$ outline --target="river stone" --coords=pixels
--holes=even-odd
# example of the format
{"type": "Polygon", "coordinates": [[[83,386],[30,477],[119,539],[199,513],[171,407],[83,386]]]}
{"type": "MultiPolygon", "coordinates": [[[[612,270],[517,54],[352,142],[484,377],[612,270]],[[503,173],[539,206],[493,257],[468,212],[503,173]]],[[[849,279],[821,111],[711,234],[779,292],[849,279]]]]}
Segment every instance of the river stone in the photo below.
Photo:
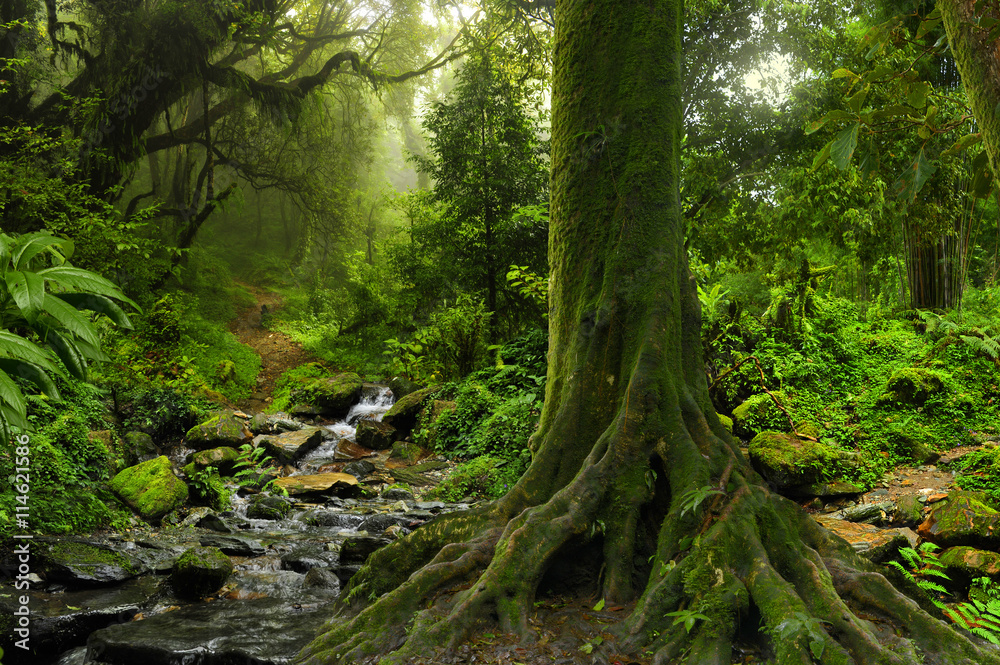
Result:
{"type": "Polygon", "coordinates": [[[328,567],[312,567],[307,571],[303,580],[303,586],[309,588],[328,589],[338,593],[341,587],[340,580],[334,571],[328,567]]]}
{"type": "Polygon", "coordinates": [[[389,410],[383,415],[382,422],[393,426],[397,431],[398,437],[404,437],[410,433],[416,424],[418,417],[424,406],[424,401],[438,392],[439,388],[434,386],[415,391],[397,400],[389,410]]]}
{"type": "Polygon", "coordinates": [[[88,635],[107,626],[130,621],[133,616],[154,604],[155,596],[163,583],[163,578],[146,575],[131,579],[115,586],[63,592],[57,594],[31,591],[15,594],[0,594],[0,615],[11,617],[18,608],[17,596],[28,595],[30,611],[30,635],[31,655],[22,660],[16,659],[21,649],[15,649],[11,641],[12,634],[8,628],[0,639],[0,644],[7,652],[3,659],[5,664],[54,662],[58,655],[73,647],[85,643],[88,635]]]}
{"type": "Polygon", "coordinates": [[[808,484],[791,486],[782,489],[783,492],[791,496],[804,497],[816,497],[831,498],[854,495],[863,493],[863,488],[849,482],[841,480],[832,480],[828,482],[812,483],[808,484]]]}
{"type": "Polygon", "coordinates": [[[138,462],[142,462],[156,457],[160,454],[151,436],[145,432],[137,431],[130,431],[125,433],[124,437],[126,448],[130,456],[138,462]]]}
{"type": "Polygon", "coordinates": [[[257,541],[241,537],[224,535],[206,535],[199,538],[199,543],[204,547],[216,548],[225,554],[244,557],[257,557],[263,555],[265,551],[263,546],[257,541]]]}
{"type": "Polygon", "coordinates": [[[929,540],[944,548],[965,545],[992,550],[1000,549],[1000,513],[987,503],[985,493],[957,491],[950,493],[946,499],[934,504],[933,508],[925,520],[918,528],[918,532],[924,539],[929,540]]]}
{"type": "Polygon", "coordinates": [[[234,411],[226,410],[216,413],[203,422],[191,428],[185,435],[185,444],[191,448],[202,450],[220,446],[238,446],[244,443],[249,443],[252,438],[252,434],[244,420],[235,415],[234,411]]]}
{"type": "Polygon", "coordinates": [[[330,615],[325,602],[307,602],[303,599],[293,601],[274,598],[262,598],[251,600],[229,600],[188,605],[174,611],[161,613],[143,620],[108,627],[93,634],[88,641],[91,659],[115,664],[170,665],[189,661],[204,665],[252,664],[257,665],[286,665],[292,662],[302,647],[314,639],[330,615]]]}
{"type": "Polygon", "coordinates": [[[829,515],[829,517],[835,518],[857,523],[862,523],[880,526],[886,525],[896,510],[896,504],[891,501],[884,501],[886,502],[863,504],[848,507],[829,515]]]}
{"type": "Polygon", "coordinates": [[[223,519],[213,512],[209,512],[196,523],[196,526],[209,530],[221,533],[233,533],[233,530],[223,519]]]}
{"type": "Polygon", "coordinates": [[[401,515],[390,513],[382,513],[366,518],[359,526],[357,530],[380,534],[393,525],[406,526],[410,524],[412,520],[401,515]]]}
{"type": "Polygon", "coordinates": [[[346,539],[340,549],[339,555],[341,564],[345,565],[364,564],[368,557],[374,552],[393,541],[387,538],[364,536],[346,539]]]}
{"type": "Polygon", "coordinates": [[[116,475],[109,484],[113,492],[142,517],[146,521],[157,523],[167,514],[184,503],[188,497],[188,486],[174,475],[169,458],[161,456],[125,469],[116,475]]]}
{"type": "Polygon", "coordinates": [[[853,456],[819,442],[800,439],[796,435],[769,431],[758,434],[749,444],[748,453],[752,466],[769,482],[780,488],[787,488],[822,483],[827,473],[840,474],[852,463],[853,456]]]}
{"type": "Polygon", "coordinates": [[[876,563],[882,563],[896,556],[901,547],[914,547],[918,541],[917,534],[908,528],[888,529],[881,529],[873,525],[856,523],[833,518],[829,516],[817,516],[813,518],[822,526],[848,542],[854,550],[866,558],[876,563]]]}
{"type": "Polygon", "coordinates": [[[315,510],[306,514],[302,519],[305,523],[314,526],[356,530],[365,518],[360,515],[338,512],[327,510],[315,510]]]}
{"type": "Polygon", "coordinates": [[[897,509],[893,520],[893,524],[914,527],[922,520],[924,504],[919,499],[918,495],[907,495],[899,498],[897,509]]]}
{"type": "Polygon", "coordinates": [[[233,564],[222,551],[215,547],[200,546],[188,549],[176,561],[171,571],[171,583],[178,596],[190,599],[198,599],[218,590],[225,582],[233,571],[233,564]]]}
{"type": "Polygon", "coordinates": [[[370,462],[363,460],[357,460],[344,466],[343,473],[351,475],[360,480],[372,473],[376,469],[375,465],[370,462]]]}
{"type": "Polygon", "coordinates": [[[400,487],[388,487],[381,492],[380,497],[385,500],[390,501],[399,501],[414,502],[414,495],[408,490],[400,487]]]}
{"type": "Polygon", "coordinates": [[[257,434],[267,433],[271,431],[271,423],[267,415],[263,413],[255,413],[249,422],[248,426],[252,434],[256,435],[257,434]]]}
{"type": "Polygon", "coordinates": [[[280,464],[292,464],[322,443],[324,429],[319,427],[307,427],[300,430],[290,431],[277,435],[259,435],[254,440],[255,446],[263,446],[268,453],[280,464]]]}
{"type": "Polygon", "coordinates": [[[40,570],[47,581],[64,583],[73,587],[90,587],[116,584],[135,576],[141,572],[128,557],[103,545],[83,541],[67,540],[49,542],[35,541],[33,554],[41,562],[40,570]]]}
{"type": "Polygon", "coordinates": [[[374,450],[385,450],[392,446],[396,434],[396,430],[391,424],[364,419],[357,424],[355,439],[358,444],[367,448],[374,450]]]}
{"type": "MultiPolygon", "coordinates": [[[[360,398],[363,382],[360,376],[355,373],[348,372],[321,378],[304,378],[290,388],[290,402],[299,405],[310,405],[318,409],[321,414],[333,417],[342,417],[346,415],[350,408],[360,398]]],[[[293,409],[293,415],[297,415],[293,409]]]]}
{"type": "Polygon", "coordinates": [[[389,387],[396,400],[398,400],[420,389],[420,385],[404,377],[397,376],[392,378],[389,383],[389,387]]]}
{"type": "Polygon", "coordinates": [[[339,460],[351,460],[360,459],[373,456],[377,454],[375,451],[361,446],[347,439],[342,439],[337,442],[334,454],[334,459],[339,460]]]}
{"type": "Polygon", "coordinates": [[[404,460],[410,464],[416,463],[421,457],[426,455],[426,452],[419,446],[415,444],[403,441],[398,441],[393,443],[390,458],[404,460]]]}
{"type": "Polygon", "coordinates": [[[304,546],[294,549],[288,553],[281,556],[281,565],[282,569],[305,573],[314,568],[326,568],[337,565],[339,561],[338,553],[316,546],[304,546]]]}
{"type": "Polygon", "coordinates": [[[248,518],[253,519],[280,520],[287,516],[291,509],[291,503],[282,497],[263,495],[256,495],[247,507],[246,514],[248,518]]]}
{"type": "Polygon", "coordinates": [[[348,473],[326,473],[322,474],[289,476],[275,480],[274,485],[286,491],[289,495],[294,496],[306,494],[350,494],[358,492],[358,478],[348,473]]]}
{"type": "Polygon", "coordinates": [[[1000,576],[1000,554],[995,552],[979,550],[969,546],[956,546],[943,551],[939,556],[939,561],[947,567],[947,571],[954,581],[957,577],[963,577],[969,579],[980,577],[989,577],[995,580],[1000,576]]]}
{"type": "Polygon", "coordinates": [[[239,458],[239,453],[235,448],[224,446],[194,453],[191,458],[196,470],[199,471],[209,467],[216,467],[221,475],[230,475],[234,468],[235,463],[239,458]]]}

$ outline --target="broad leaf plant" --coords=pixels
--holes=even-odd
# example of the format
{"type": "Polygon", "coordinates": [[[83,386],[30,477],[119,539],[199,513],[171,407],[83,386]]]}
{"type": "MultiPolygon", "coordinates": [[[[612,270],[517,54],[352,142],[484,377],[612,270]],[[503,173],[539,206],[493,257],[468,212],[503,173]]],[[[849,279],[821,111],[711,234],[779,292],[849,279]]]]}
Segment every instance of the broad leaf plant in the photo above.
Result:
{"type": "Polygon", "coordinates": [[[116,325],[132,328],[129,318],[115,300],[137,307],[116,285],[93,272],[72,266],[68,260],[73,250],[72,242],[42,231],[18,236],[0,234],[0,439],[9,441],[12,426],[28,431],[27,402],[22,389],[24,382],[32,384],[47,397],[58,400],[60,396],[53,376],[86,380],[89,362],[109,360],[100,348],[100,343],[90,312],[108,316],[116,325]]]}

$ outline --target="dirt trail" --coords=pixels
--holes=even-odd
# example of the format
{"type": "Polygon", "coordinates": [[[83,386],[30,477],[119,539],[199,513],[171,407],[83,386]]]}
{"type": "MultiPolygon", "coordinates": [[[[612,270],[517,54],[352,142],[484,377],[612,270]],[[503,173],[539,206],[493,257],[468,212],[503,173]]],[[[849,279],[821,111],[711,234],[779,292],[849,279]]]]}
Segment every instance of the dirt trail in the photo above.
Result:
{"type": "Polygon", "coordinates": [[[262,325],[262,305],[272,314],[280,309],[283,303],[280,295],[262,288],[245,284],[240,284],[254,296],[255,304],[239,312],[236,317],[229,325],[229,330],[244,344],[252,348],[261,358],[262,364],[255,391],[249,399],[242,400],[236,405],[245,411],[254,412],[263,411],[271,401],[276,381],[284,371],[317,359],[286,335],[280,332],[269,330],[262,325]]]}

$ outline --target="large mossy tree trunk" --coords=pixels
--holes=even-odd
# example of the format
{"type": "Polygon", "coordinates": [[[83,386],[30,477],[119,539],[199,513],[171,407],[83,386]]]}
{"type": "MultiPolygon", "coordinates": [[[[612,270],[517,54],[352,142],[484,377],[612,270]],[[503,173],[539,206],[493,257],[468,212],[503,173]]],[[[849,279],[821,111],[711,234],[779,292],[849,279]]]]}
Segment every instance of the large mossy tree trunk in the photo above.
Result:
{"type": "Polygon", "coordinates": [[[788,501],[768,491],[718,421],[709,399],[701,362],[699,305],[683,251],[679,185],[681,0],[559,0],[557,10],[553,111],[550,334],[547,394],[530,468],[506,497],[473,510],[440,518],[372,555],[341,596],[341,612],[298,657],[303,664],[356,663],[384,653],[383,663],[404,663],[458,645],[480,627],[491,624],[529,640],[536,635],[527,621],[545,573],[581,563],[583,552],[593,552],[591,567],[607,603],[630,602],[631,614],[615,627],[618,650],[653,651],[654,662],[729,663],[740,622],[759,630],[778,663],[845,663],[1000,663],[894,589],[877,570],[788,501]],[[689,634],[668,612],[691,611],[704,615],[689,634]]]}

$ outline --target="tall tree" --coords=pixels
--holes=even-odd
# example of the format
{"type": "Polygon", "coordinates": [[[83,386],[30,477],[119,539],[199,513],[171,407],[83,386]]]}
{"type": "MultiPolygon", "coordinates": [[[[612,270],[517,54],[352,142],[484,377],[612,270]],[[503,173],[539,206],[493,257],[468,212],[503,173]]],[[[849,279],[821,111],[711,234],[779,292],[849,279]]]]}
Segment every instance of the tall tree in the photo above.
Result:
{"type": "Polygon", "coordinates": [[[757,615],[780,663],[913,663],[1000,663],[943,623],[923,613],[845,542],[821,528],[795,504],[771,493],[748,464],[712,410],[701,361],[699,305],[683,251],[679,183],[682,0],[559,0],[557,4],[553,122],[550,335],[547,393],[530,468],[508,495],[493,503],[437,520],[374,554],[345,590],[343,606],[371,604],[350,620],[337,620],[299,655],[308,664],[357,662],[368,655],[395,650],[383,663],[401,663],[463,641],[483,621],[496,621],[502,629],[530,639],[532,604],[545,572],[570,562],[591,564],[606,602],[637,601],[631,614],[614,627],[620,651],[651,649],[657,664],[675,662],[686,650],[688,663],[730,663],[736,629],[757,615]],[[687,611],[705,616],[689,632],[668,613],[687,611]],[[878,631],[870,617],[895,623],[905,635],[878,631]]]}

